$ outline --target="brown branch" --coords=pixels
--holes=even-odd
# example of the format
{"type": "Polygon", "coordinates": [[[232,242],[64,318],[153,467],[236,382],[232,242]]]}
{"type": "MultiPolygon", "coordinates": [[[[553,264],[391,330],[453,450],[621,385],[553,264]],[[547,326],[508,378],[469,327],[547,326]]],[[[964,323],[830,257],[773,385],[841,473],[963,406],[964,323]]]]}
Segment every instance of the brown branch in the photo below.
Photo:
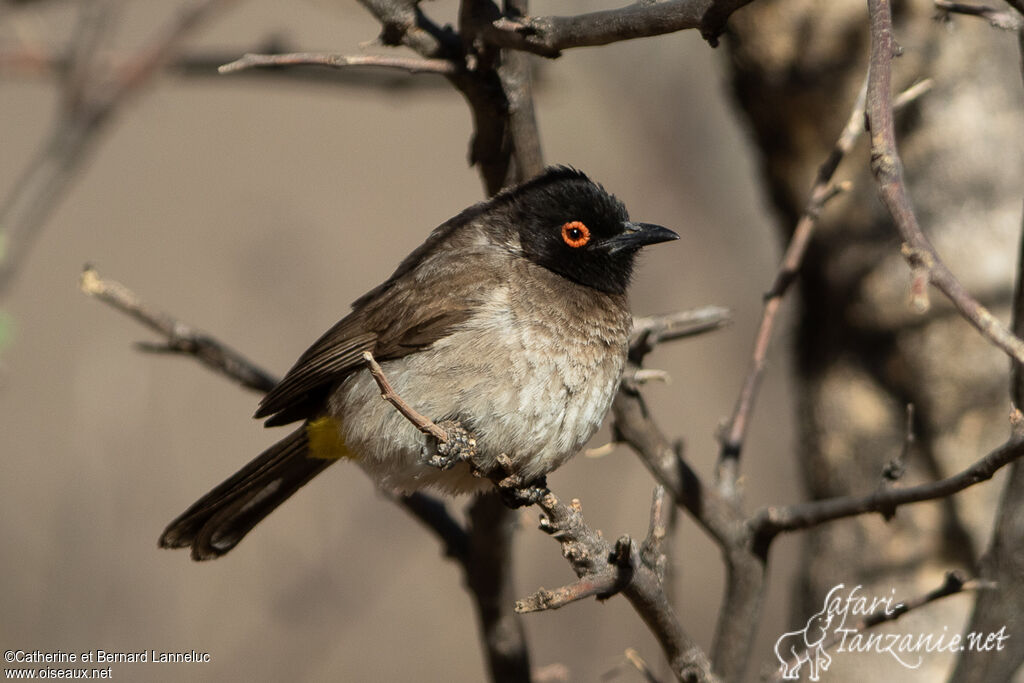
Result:
{"type": "Polygon", "coordinates": [[[598,11],[572,16],[516,17],[503,17],[494,21],[482,31],[482,36],[490,45],[530,52],[550,58],[559,56],[562,50],[579,47],[604,45],[625,40],[666,34],[687,29],[700,29],[704,37],[714,45],[731,13],[752,0],[668,0],[656,3],[640,2],[617,9],[598,11]]]}
{"type": "MultiPolygon", "coordinates": [[[[621,590],[622,574],[610,568],[587,573],[574,583],[552,590],[541,588],[532,595],[516,602],[516,612],[525,613],[557,609],[571,603],[593,596],[603,601],[621,590]]],[[[640,548],[640,558],[646,566],[652,568],[663,583],[667,559],[663,551],[665,541],[670,529],[675,508],[667,499],[665,488],[659,484],[654,491],[651,509],[651,518],[648,534],[640,548]]],[[[630,545],[629,537],[624,537],[620,542],[621,549],[615,550],[614,555],[621,556],[628,554],[630,545]]]]}
{"type": "Polygon", "coordinates": [[[139,345],[142,350],[179,353],[192,356],[208,368],[252,390],[266,393],[278,383],[278,379],[257,366],[236,351],[216,339],[185,324],[168,314],[151,308],[133,292],[119,282],[102,279],[94,268],[87,265],[81,276],[80,287],[83,292],[108,304],[146,326],[165,338],[164,342],[158,345],[139,345]]]}
{"type": "MultiPolygon", "coordinates": [[[[277,385],[278,379],[215,338],[197,331],[173,317],[148,306],[132,291],[120,283],[100,278],[95,269],[87,267],[80,278],[83,292],[113,307],[163,336],[166,341],[162,344],[140,346],[145,350],[171,351],[193,357],[206,367],[250,389],[264,393],[277,385]]],[[[444,545],[446,555],[459,562],[468,578],[483,565],[478,555],[472,555],[472,535],[452,517],[443,501],[421,492],[395,497],[391,499],[402,506],[436,535],[444,545]]],[[[501,680],[515,681],[528,680],[525,676],[514,675],[501,680]]],[[[485,602],[478,593],[473,593],[478,603],[485,602]]],[[[489,567],[491,575],[504,570],[489,567]]],[[[492,528],[486,531],[492,535],[497,532],[492,528]]]]}
{"type": "Polygon", "coordinates": [[[723,497],[716,487],[706,487],[699,477],[672,446],[649,414],[640,394],[624,386],[617,393],[612,405],[614,438],[630,445],[657,480],[718,544],[726,560],[726,590],[712,648],[712,669],[725,680],[740,680],[748,664],[762,604],[767,546],[760,548],[754,545],[754,538],[740,510],[723,497]]]}
{"type": "Polygon", "coordinates": [[[900,237],[909,248],[905,253],[911,268],[923,268],[928,273],[928,281],[943,293],[959,311],[963,317],[987,339],[1019,362],[1024,362],[1024,341],[1012,333],[993,316],[991,312],[970,295],[941,259],[931,243],[922,231],[906,189],[902,163],[896,144],[891,91],[891,62],[896,50],[893,34],[890,0],[868,0],[871,38],[867,106],[867,116],[871,137],[871,166],[882,201],[892,217],[900,237]]]}
{"type": "Polygon", "coordinates": [[[620,538],[614,546],[584,521],[578,500],[566,507],[548,490],[537,503],[543,511],[540,528],[561,543],[563,553],[579,578],[599,576],[609,572],[615,574],[621,583],[621,593],[632,605],[654,634],[666,655],[674,675],[681,681],[715,681],[719,679],[712,673],[710,662],[696,643],[686,634],[665,595],[663,586],[655,570],[643,563],[633,542],[627,537],[620,538]]]}
{"type": "Polygon", "coordinates": [[[359,0],[359,2],[377,18],[383,26],[380,41],[383,45],[392,46],[404,45],[426,58],[448,58],[463,53],[460,39],[449,29],[443,29],[433,22],[422,13],[416,0],[359,0]]]}
{"type": "Polygon", "coordinates": [[[378,67],[401,70],[410,73],[430,73],[442,75],[452,75],[459,72],[463,67],[449,60],[394,57],[374,55],[347,55],[324,53],[299,52],[295,53],[263,54],[248,53],[232,62],[219,66],[218,72],[222,74],[235,73],[255,68],[265,67],[322,66],[337,68],[360,66],[378,67]]]}
{"type": "Polygon", "coordinates": [[[953,13],[974,16],[986,19],[993,27],[1004,30],[1019,31],[1024,27],[1024,21],[1019,13],[1010,12],[983,5],[966,4],[958,2],[952,2],[945,0],[934,0],[935,7],[948,14],[953,13]]]}
{"type": "MultiPolygon", "coordinates": [[[[286,79],[290,84],[298,82],[372,88],[376,94],[391,94],[413,90],[432,90],[451,87],[448,83],[443,84],[437,79],[413,79],[408,71],[373,69],[348,70],[344,69],[251,69],[235,73],[234,78],[261,79],[286,79]]],[[[72,62],[66,54],[42,54],[33,49],[0,51],[0,74],[18,77],[48,77],[64,73],[72,62]]],[[[218,68],[233,60],[242,50],[214,50],[210,51],[197,51],[169,59],[162,68],[164,72],[185,77],[219,77],[218,68]]],[[[285,54],[287,46],[275,39],[269,39],[249,51],[267,55],[285,54]]],[[[120,71],[131,57],[122,54],[108,57],[114,71],[120,71]]]]}
{"type": "Polygon", "coordinates": [[[645,564],[655,569],[660,579],[664,581],[667,559],[664,548],[667,539],[674,523],[676,507],[667,500],[667,493],[665,487],[660,484],[655,487],[652,499],[649,528],[647,536],[641,546],[641,556],[645,564]]]}
{"type": "MultiPolygon", "coordinates": [[[[753,516],[750,523],[756,535],[767,540],[780,533],[811,528],[830,521],[874,512],[887,513],[902,505],[944,498],[991,478],[998,470],[1024,456],[1024,436],[1016,433],[1006,442],[958,473],[940,480],[905,488],[884,488],[862,496],[845,496],[796,504],[786,507],[771,507],[763,508],[753,516]]],[[[1016,420],[1022,420],[1018,413],[1016,420]]]]}
{"type": "MultiPolygon", "coordinates": [[[[719,486],[729,498],[738,498],[739,462],[748,430],[776,321],[783,299],[796,278],[824,205],[845,186],[832,186],[831,181],[841,162],[854,146],[864,130],[864,116],[867,88],[866,81],[853,104],[847,121],[827,159],[819,167],[803,212],[795,227],[771,288],[765,298],[761,320],[755,339],[748,371],[735,404],[731,418],[722,434],[720,451],[716,470],[719,486]]],[[[898,106],[904,106],[926,92],[931,86],[931,81],[922,81],[901,94],[898,106]]]]}
{"type": "MultiPolygon", "coordinates": [[[[684,631],[668,601],[657,570],[644,563],[641,554],[629,537],[622,537],[613,545],[584,521],[579,500],[566,507],[546,486],[524,481],[509,472],[507,458],[498,458],[497,467],[487,462],[469,461],[475,472],[490,479],[503,495],[515,488],[519,500],[527,500],[539,506],[543,512],[540,528],[560,542],[564,555],[581,581],[553,592],[541,590],[536,594],[517,603],[517,611],[533,611],[558,607],[591,595],[607,597],[621,591],[659,640],[674,672],[681,681],[715,681],[709,662],[698,646],[684,631]]],[[[407,405],[399,396],[396,400],[388,399],[402,415],[419,429],[424,430],[426,426],[398,406],[407,405]]],[[[378,365],[379,376],[374,375],[385,394],[394,393],[378,365]]]]}
{"type": "Polygon", "coordinates": [[[425,434],[433,437],[442,442],[448,442],[448,435],[446,431],[424,416],[409,405],[398,395],[390,384],[381,368],[370,351],[364,351],[362,356],[368,367],[369,371],[381,390],[381,397],[393,406],[411,423],[420,431],[425,434]]]}
{"type": "Polygon", "coordinates": [[[638,366],[642,361],[658,344],[698,335],[718,329],[731,323],[731,312],[725,308],[712,305],[668,314],[634,318],[630,339],[629,356],[638,366]]]}
{"type": "Polygon", "coordinates": [[[574,583],[552,590],[541,588],[531,595],[523,599],[516,601],[514,609],[518,613],[529,613],[557,609],[574,602],[595,596],[599,599],[606,599],[619,590],[615,585],[621,580],[618,572],[608,571],[601,573],[594,573],[586,575],[574,583]]]}
{"type": "MultiPolygon", "coordinates": [[[[534,108],[532,89],[531,56],[518,51],[508,50],[501,53],[498,74],[508,102],[508,132],[518,179],[522,181],[539,174],[544,169],[544,163],[539,131],[534,108]]],[[[504,0],[503,9],[506,16],[521,17],[528,15],[528,0],[504,0]]]]}
{"type": "Polygon", "coordinates": [[[467,584],[470,589],[479,620],[485,655],[492,679],[496,683],[529,683],[532,675],[523,619],[513,608],[516,597],[514,581],[513,540],[520,526],[519,514],[505,506],[498,495],[485,494],[477,497],[466,512],[469,523],[469,551],[463,566],[467,584]]]}

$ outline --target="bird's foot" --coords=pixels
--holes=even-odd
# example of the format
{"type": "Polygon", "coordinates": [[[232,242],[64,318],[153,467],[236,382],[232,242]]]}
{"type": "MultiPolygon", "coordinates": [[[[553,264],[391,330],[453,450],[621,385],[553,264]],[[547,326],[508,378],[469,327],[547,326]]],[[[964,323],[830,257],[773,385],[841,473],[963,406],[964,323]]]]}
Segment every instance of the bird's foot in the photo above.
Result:
{"type": "Polygon", "coordinates": [[[545,476],[528,481],[520,474],[513,471],[511,459],[507,455],[503,454],[498,457],[495,469],[487,475],[494,483],[505,505],[514,509],[535,504],[548,492],[545,476]]]}
{"type": "Polygon", "coordinates": [[[444,430],[448,437],[446,441],[437,440],[434,452],[427,457],[428,464],[443,471],[451,468],[461,462],[473,463],[477,454],[475,438],[470,432],[462,427],[457,421],[447,420],[438,423],[438,427],[444,430]]]}

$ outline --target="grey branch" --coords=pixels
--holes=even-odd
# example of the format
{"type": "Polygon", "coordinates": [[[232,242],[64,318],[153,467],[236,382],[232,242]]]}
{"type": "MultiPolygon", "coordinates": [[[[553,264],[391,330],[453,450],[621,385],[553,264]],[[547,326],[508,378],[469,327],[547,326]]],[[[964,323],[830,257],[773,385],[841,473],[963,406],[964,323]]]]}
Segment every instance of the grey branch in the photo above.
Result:
{"type": "Polygon", "coordinates": [[[700,29],[705,38],[714,43],[732,12],[748,3],[752,0],[668,0],[664,2],[640,2],[620,8],[593,12],[572,16],[552,16],[513,18],[503,17],[495,21],[481,33],[483,37],[490,45],[530,52],[547,57],[558,57],[562,50],[587,46],[598,46],[631,39],[661,35],[688,29],[700,29]]]}
{"type": "MultiPolygon", "coordinates": [[[[990,478],[1000,469],[1024,456],[1024,438],[1019,429],[1014,429],[1014,433],[1009,440],[955,475],[929,483],[903,488],[882,488],[863,496],[847,496],[807,502],[785,507],[767,507],[755,514],[751,521],[751,525],[757,535],[769,539],[779,533],[805,529],[838,519],[870,513],[879,513],[891,515],[898,506],[947,497],[990,478]]],[[[1017,413],[1013,420],[1019,424],[1024,417],[1017,413]]]]}
{"type": "Polygon", "coordinates": [[[1005,11],[990,6],[969,4],[944,0],[934,0],[935,7],[947,13],[953,13],[979,17],[987,20],[991,26],[1004,30],[1019,31],[1024,27],[1024,20],[1019,13],[1005,11]]]}
{"type": "MultiPolygon", "coordinates": [[[[751,419],[775,324],[783,299],[796,279],[820,215],[826,203],[844,188],[832,185],[832,179],[839,166],[864,131],[867,84],[866,79],[852,107],[847,121],[828,157],[819,167],[802,214],[795,227],[771,288],[765,298],[761,320],[755,339],[748,371],[736,401],[730,421],[722,433],[717,469],[719,485],[727,496],[738,498],[739,462],[751,419]]],[[[923,80],[900,94],[894,106],[900,109],[928,91],[932,84],[930,80],[923,80]]]]}
{"type": "Polygon", "coordinates": [[[322,66],[336,68],[362,66],[395,69],[412,73],[430,73],[442,75],[452,75],[463,69],[459,64],[445,59],[429,59],[394,57],[371,55],[345,55],[329,53],[321,53],[299,52],[300,53],[267,54],[246,53],[243,57],[219,67],[218,71],[222,74],[235,73],[254,68],[308,66],[322,66]]]}
{"type": "Polygon", "coordinates": [[[86,266],[81,276],[80,287],[83,292],[108,304],[126,314],[162,336],[165,340],[159,344],[138,344],[145,351],[178,353],[192,356],[208,368],[252,390],[265,393],[277,385],[278,379],[260,368],[240,354],[218,340],[183,323],[167,313],[154,309],[141,300],[136,294],[119,282],[103,279],[93,267],[86,266]]]}

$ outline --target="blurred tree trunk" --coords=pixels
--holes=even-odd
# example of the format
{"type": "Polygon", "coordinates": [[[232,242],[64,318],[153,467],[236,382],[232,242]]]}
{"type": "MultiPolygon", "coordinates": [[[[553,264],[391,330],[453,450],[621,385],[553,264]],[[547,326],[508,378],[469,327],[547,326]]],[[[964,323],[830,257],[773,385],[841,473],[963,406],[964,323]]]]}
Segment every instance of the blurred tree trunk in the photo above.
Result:
{"type": "MultiPolygon", "coordinates": [[[[890,219],[877,199],[864,140],[836,176],[854,181],[854,190],[828,205],[801,274],[802,306],[795,348],[799,387],[800,462],[808,495],[813,498],[870,492],[881,484],[883,467],[902,449],[906,403],[915,405],[916,448],[909,454],[904,482],[916,482],[951,475],[1005,440],[1008,433],[1008,360],[967,325],[934,289],[929,312],[917,315],[908,304],[910,274],[890,219]]],[[[912,198],[925,231],[967,288],[1004,321],[1008,320],[1015,272],[1024,171],[1020,75],[1016,36],[968,16],[939,22],[931,0],[895,2],[895,36],[904,52],[894,65],[894,87],[898,90],[926,77],[934,79],[934,90],[897,117],[899,141],[912,198]]],[[[765,181],[786,238],[796,222],[817,166],[826,158],[865,77],[869,39],[864,0],[762,0],[733,15],[729,47],[734,91],[759,147],[765,181]]],[[[975,576],[990,541],[993,518],[1005,476],[944,501],[902,508],[890,523],[874,515],[827,525],[807,535],[792,624],[821,608],[824,596],[835,584],[862,585],[870,595],[909,597],[939,586],[944,570],[960,567],[975,576]]],[[[927,622],[952,634],[964,628],[973,601],[955,599],[927,606],[927,622]]],[[[951,661],[926,660],[925,680],[941,680],[951,661]]],[[[1018,614],[1024,613],[1020,595],[1002,595],[1018,614]]],[[[847,673],[864,678],[851,659],[847,673]]]]}

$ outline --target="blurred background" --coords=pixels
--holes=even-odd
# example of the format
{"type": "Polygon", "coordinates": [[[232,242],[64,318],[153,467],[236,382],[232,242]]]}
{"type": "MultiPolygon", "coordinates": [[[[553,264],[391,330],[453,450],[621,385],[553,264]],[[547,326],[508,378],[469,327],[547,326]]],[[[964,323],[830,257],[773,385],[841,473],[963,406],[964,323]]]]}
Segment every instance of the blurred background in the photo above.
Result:
{"type": "MultiPolygon", "coordinates": [[[[318,478],[263,523],[229,556],[203,565],[155,546],[158,535],[171,518],[279,437],[251,419],[258,397],[185,358],[138,353],[132,343],[153,338],[135,322],[78,291],[83,263],[135,290],[144,300],[217,337],[278,375],[364,291],[380,282],[435,226],[483,196],[481,181],[466,161],[471,125],[467,104],[440,76],[362,73],[348,84],[242,76],[163,75],[119,112],[54,212],[0,303],[3,345],[0,351],[0,643],[6,650],[193,650],[210,652],[210,664],[112,665],[120,680],[480,680],[485,677],[473,610],[457,567],[444,559],[438,542],[404,511],[381,497],[357,467],[342,464],[318,478]]],[[[744,131],[731,112],[719,54],[692,32],[575,51],[537,64],[536,105],[546,162],[576,165],[624,200],[634,218],[673,227],[683,239],[645,254],[631,295],[638,316],[717,303],[733,310],[733,325],[714,334],[658,348],[648,363],[669,372],[672,382],[648,386],[644,394],[667,433],[686,440],[690,463],[709,477],[717,454],[716,429],[731,411],[746,365],[761,304],[779,257],[770,213],[759,193],[744,131]]],[[[248,1],[211,17],[185,44],[184,53],[244,53],[279,35],[294,49],[355,53],[379,34],[379,23],[354,3],[248,1]]],[[[621,665],[629,646],[660,668],[661,651],[626,601],[616,598],[525,617],[534,666],[563,664],[571,681],[639,678],[621,665]]],[[[580,498],[588,521],[611,537],[646,534],[653,482],[627,448],[601,458],[577,457],[548,480],[561,498],[580,498]]],[[[749,507],[797,499],[784,325],[776,339],[745,460],[749,507]]],[[[0,192],[6,195],[48,134],[58,103],[54,78],[19,74],[0,79],[0,192]]],[[[673,588],[683,625],[708,647],[722,591],[719,551],[683,516],[675,539],[673,588]]],[[[525,510],[515,567],[520,595],[569,583],[573,577],[555,542],[536,530],[536,512],[525,510]]],[[[31,41],[60,46],[74,27],[68,3],[38,3],[38,7],[0,9],[0,50],[31,41]]],[[[757,671],[786,625],[796,539],[781,538],[774,549],[767,609],[751,671],[757,671]]],[[[171,3],[125,3],[113,48],[124,52],[146,44],[177,11],[171,3]]],[[[534,14],[569,14],[596,8],[594,2],[534,2],[534,14]]],[[[446,0],[428,5],[435,21],[455,21],[456,3],[446,0]]],[[[608,441],[605,427],[591,445],[608,441]]]]}

